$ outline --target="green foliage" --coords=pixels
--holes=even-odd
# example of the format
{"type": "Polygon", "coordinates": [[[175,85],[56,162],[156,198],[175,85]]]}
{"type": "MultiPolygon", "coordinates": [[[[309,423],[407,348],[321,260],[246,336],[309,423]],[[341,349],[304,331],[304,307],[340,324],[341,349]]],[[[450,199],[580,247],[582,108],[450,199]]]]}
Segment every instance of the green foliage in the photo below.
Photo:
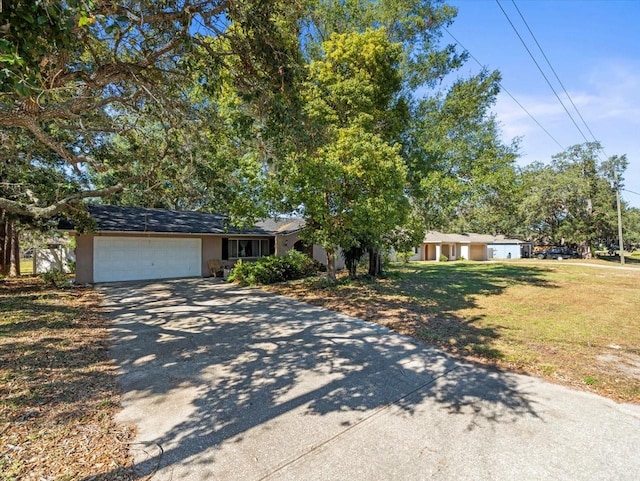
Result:
{"type": "Polygon", "coordinates": [[[62,271],[56,269],[46,272],[42,273],[41,277],[45,283],[49,284],[54,287],[58,288],[62,288],[69,287],[71,283],[68,275],[62,271]]]}
{"type": "Polygon", "coordinates": [[[28,0],[13,0],[3,3],[0,13],[0,26],[4,35],[0,42],[0,93],[14,92],[21,97],[28,97],[41,91],[43,82],[47,76],[55,67],[52,63],[52,58],[48,56],[52,49],[68,50],[72,48],[82,30],[93,22],[85,2],[68,0],[63,7],[59,1],[45,0],[38,1],[28,0]]]}
{"type": "Polygon", "coordinates": [[[385,243],[393,248],[396,252],[403,253],[411,253],[410,256],[413,256],[413,250],[416,246],[420,245],[423,241],[426,229],[424,219],[420,214],[417,209],[414,208],[403,225],[395,227],[385,238],[385,243]]]}
{"type": "Polygon", "coordinates": [[[409,262],[411,257],[414,255],[414,250],[409,250],[411,251],[406,251],[398,252],[397,254],[398,256],[401,260],[405,264],[409,262]]]}
{"type": "Polygon", "coordinates": [[[625,243],[630,243],[636,245],[640,245],[640,209],[636,208],[629,208],[624,211],[623,220],[623,225],[624,231],[623,236],[625,243]]]}
{"type": "MultiPolygon", "coordinates": [[[[405,220],[408,210],[408,202],[405,195],[406,169],[400,153],[400,145],[391,141],[395,127],[406,114],[405,103],[400,95],[401,79],[398,68],[402,50],[400,45],[390,42],[384,29],[375,30],[367,29],[362,33],[334,34],[323,45],[323,56],[309,64],[307,79],[303,86],[302,97],[312,139],[306,151],[290,157],[281,172],[288,185],[291,205],[304,205],[304,215],[310,228],[309,240],[323,246],[330,255],[340,246],[345,252],[380,246],[383,235],[405,220]]],[[[336,274],[330,269],[330,278],[336,274]]]]}
{"type": "Polygon", "coordinates": [[[347,249],[359,245],[362,239],[378,238],[399,223],[406,209],[406,199],[403,194],[405,168],[396,148],[390,146],[377,136],[354,127],[340,130],[335,143],[329,144],[304,160],[304,170],[298,171],[294,181],[305,186],[297,196],[305,208],[305,215],[315,227],[312,240],[326,247],[340,247],[347,249]]]}
{"type": "Polygon", "coordinates": [[[599,382],[598,378],[591,376],[588,376],[584,377],[583,381],[586,385],[590,385],[590,386],[598,383],[599,382]]]}
{"type": "Polygon", "coordinates": [[[457,9],[438,0],[348,0],[323,0],[318,2],[310,2],[311,13],[303,19],[310,27],[304,30],[302,46],[307,57],[315,59],[322,56],[322,42],[332,34],[361,33],[369,29],[385,29],[391,42],[404,45],[400,67],[404,87],[414,89],[420,86],[433,86],[447,74],[462,65],[468,54],[457,54],[454,47],[449,44],[440,49],[438,42],[442,34],[442,27],[450,25],[457,14],[457,9]]]}
{"type": "Polygon", "coordinates": [[[304,254],[296,251],[290,251],[286,256],[268,256],[260,258],[253,262],[244,262],[240,259],[235,266],[228,280],[245,285],[270,284],[312,276],[317,272],[317,265],[315,261],[304,254]]]}
{"type": "Polygon", "coordinates": [[[343,127],[349,125],[357,125],[367,131],[377,130],[382,134],[379,123],[384,122],[393,125],[393,116],[403,116],[404,104],[394,97],[400,91],[402,78],[398,69],[402,48],[400,44],[390,42],[384,29],[372,30],[368,29],[363,33],[332,34],[329,40],[323,43],[324,57],[309,64],[305,93],[306,109],[311,119],[323,123],[324,127],[343,127]]]}
{"type": "Polygon", "coordinates": [[[502,143],[497,123],[490,111],[499,91],[500,73],[484,71],[468,79],[460,79],[445,93],[422,99],[414,113],[414,120],[411,132],[412,141],[408,159],[411,192],[428,228],[467,231],[489,232],[510,230],[510,226],[502,224],[516,204],[513,195],[516,186],[515,163],[517,144],[507,145],[502,143]]]}
{"type": "Polygon", "coordinates": [[[450,259],[446,256],[447,255],[441,254],[439,258],[439,261],[442,262],[446,262],[450,259]]]}
{"type": "Polygon", "coordinates": [[[565,243],[580,244],[583,252],[587,253],[599,242],[609,245],[611,239],[617,238],[617,218],[613,172],[615,171],[621,182],[626,163],[626,156],[614,157],[605,161],[598,160],[598,152],[602,149],[598,143],[587,143],[573,146],[561,153],[554,156],[551,165],[533,164],[524,170],[521,176],[526,194],[521,200],[523,224],[529,226],[535,242],[553,245],[565,243]]]}
{"type": "Polygon", "coordinates": [[[298,91],[290,86],[300,65],[296,22],[304,10],[300,3],[251,0],[240,2],[199,2],[187,5],[182,0],[119,2],[100,0],[63,2],[15,0],[3,3],[0,20],[3,38],[0,42],[0,145],[8,146],[6,156],[19,161],[6,164],[14,177],[42,168],[60,188],[40,188],[38,182],[15,183],[15,195],[6,197],[0,191],[0,200],[10,212],[32,218],[49,218],[87,197],[105,197],[112,202],[180,208],[212,209],[241,216],[254,210],[252,205],[262,187],[265,160],[276,155],[259,149],[260,142],[243,143],[248,139],[272,140],[279,127],[291,123],[287,112],[298,91]],[[240,102],[235,116],[224,110],[223,84],[229,85],[240,102]]]}

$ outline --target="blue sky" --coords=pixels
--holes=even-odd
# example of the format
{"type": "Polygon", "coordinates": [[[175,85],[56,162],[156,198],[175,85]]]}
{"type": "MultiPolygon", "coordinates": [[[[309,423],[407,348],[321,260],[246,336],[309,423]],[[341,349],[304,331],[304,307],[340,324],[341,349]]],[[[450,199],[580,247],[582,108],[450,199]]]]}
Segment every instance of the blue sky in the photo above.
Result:
{"type": "MultiPolygon", "coordinates": [[[[570,95],[595,136],[602,144],[607,155],[627,154],[629,165],[625,177],[625,188],[640,194],[640,0],[515,0],[517,5],[570,95]]],[[[458,9],[458,17],[449,30],[486,68],[500,70],[503,77],[502,84],[555,138],[563,147],[583,143],[584,139],[574,125],[528,54],[495,0],[450,0],[458,9]]],[[[494,110],[501,124],[505,140],[522,136],[520,164],[524,165],[537,160],[548,162],[552,155],[563,150],[506,94],[501,92],[494,110]]],[[[592,138],[574,111],[527,30],[511,0],[499,0],[563,101],[587,137],[592,138]]],[[[481,68],[471,59],[459,73],[462,77],[475,73],[481,68]]],[[[623,190],[623,199],[632,206],[640,207],[640,196],[623,190]]],[[[442,41],[449,43],[454,41],[445,33],[442,41]]]]}

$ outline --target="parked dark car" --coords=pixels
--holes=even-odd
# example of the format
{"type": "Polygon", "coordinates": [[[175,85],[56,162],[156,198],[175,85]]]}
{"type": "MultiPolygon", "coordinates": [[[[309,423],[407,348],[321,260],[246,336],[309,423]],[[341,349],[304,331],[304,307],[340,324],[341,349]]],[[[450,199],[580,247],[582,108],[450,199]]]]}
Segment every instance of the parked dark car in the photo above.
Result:
{"type": "Polygon", "coordinates": [[[572,249],[565,247],[558,247],[539,252],[535,255],[539,259],[562,259],[579,258],[580,256],[578,252],[572,249]]]}

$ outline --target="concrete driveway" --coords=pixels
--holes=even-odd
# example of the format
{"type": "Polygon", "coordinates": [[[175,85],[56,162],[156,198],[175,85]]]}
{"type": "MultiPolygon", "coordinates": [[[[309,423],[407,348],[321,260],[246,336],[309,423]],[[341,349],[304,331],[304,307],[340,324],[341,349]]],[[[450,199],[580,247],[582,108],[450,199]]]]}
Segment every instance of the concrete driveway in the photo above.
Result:
{"type": "Polygon", "coordinates": [[[637,480],[640,472],[640,408],[546,383],[531,377],[496,372],[463,363],[438,350],[374,325],[256,289],[244,289],[214,280],[196,279],[152,283],[104,286],[105,310],[114,320],[112,354],[120,368],[124,397],[120,422],[137,424],[137,443],[132,446],[139,473],[155,480],[549,480],[637,480]]]}

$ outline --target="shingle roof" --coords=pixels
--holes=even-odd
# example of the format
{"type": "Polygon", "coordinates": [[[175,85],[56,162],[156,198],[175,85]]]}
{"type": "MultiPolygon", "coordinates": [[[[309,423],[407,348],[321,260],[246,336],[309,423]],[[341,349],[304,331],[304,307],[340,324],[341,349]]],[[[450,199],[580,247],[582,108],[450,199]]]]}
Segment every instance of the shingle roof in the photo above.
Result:
{"type": "Polygon", "coordinates": [[[286,218],[284,219],[267,219],[257,222],[256,226],[267,231],[279,234],[288,234],[299,231],[305,227],[305,221],[301,218],[286,218]]]}
{"type": "Polygon", "coordinates": [[[433,231],[428,231],[425,236],[424,241],[426,243],[472,243],[495,244],[519,244],[524,242],[517,239],[510,239],[506,238],[502,235],[493,236],[493,235],[469,233],[457,234],[450,234],[433,231]]]}
{"type": "Polygon", "coordinates": [[[96,231],[111,232],[140,232],[163,233],[202,234],[269,235],[273,235],[274,233],[258,226],[245,229],[238,229],[227,225],[228,218],[224,215],[189,211],[180,211],[161,209],[104,205],[89,205],[88,210],[91,217],[96,223],[96,231]]]}

